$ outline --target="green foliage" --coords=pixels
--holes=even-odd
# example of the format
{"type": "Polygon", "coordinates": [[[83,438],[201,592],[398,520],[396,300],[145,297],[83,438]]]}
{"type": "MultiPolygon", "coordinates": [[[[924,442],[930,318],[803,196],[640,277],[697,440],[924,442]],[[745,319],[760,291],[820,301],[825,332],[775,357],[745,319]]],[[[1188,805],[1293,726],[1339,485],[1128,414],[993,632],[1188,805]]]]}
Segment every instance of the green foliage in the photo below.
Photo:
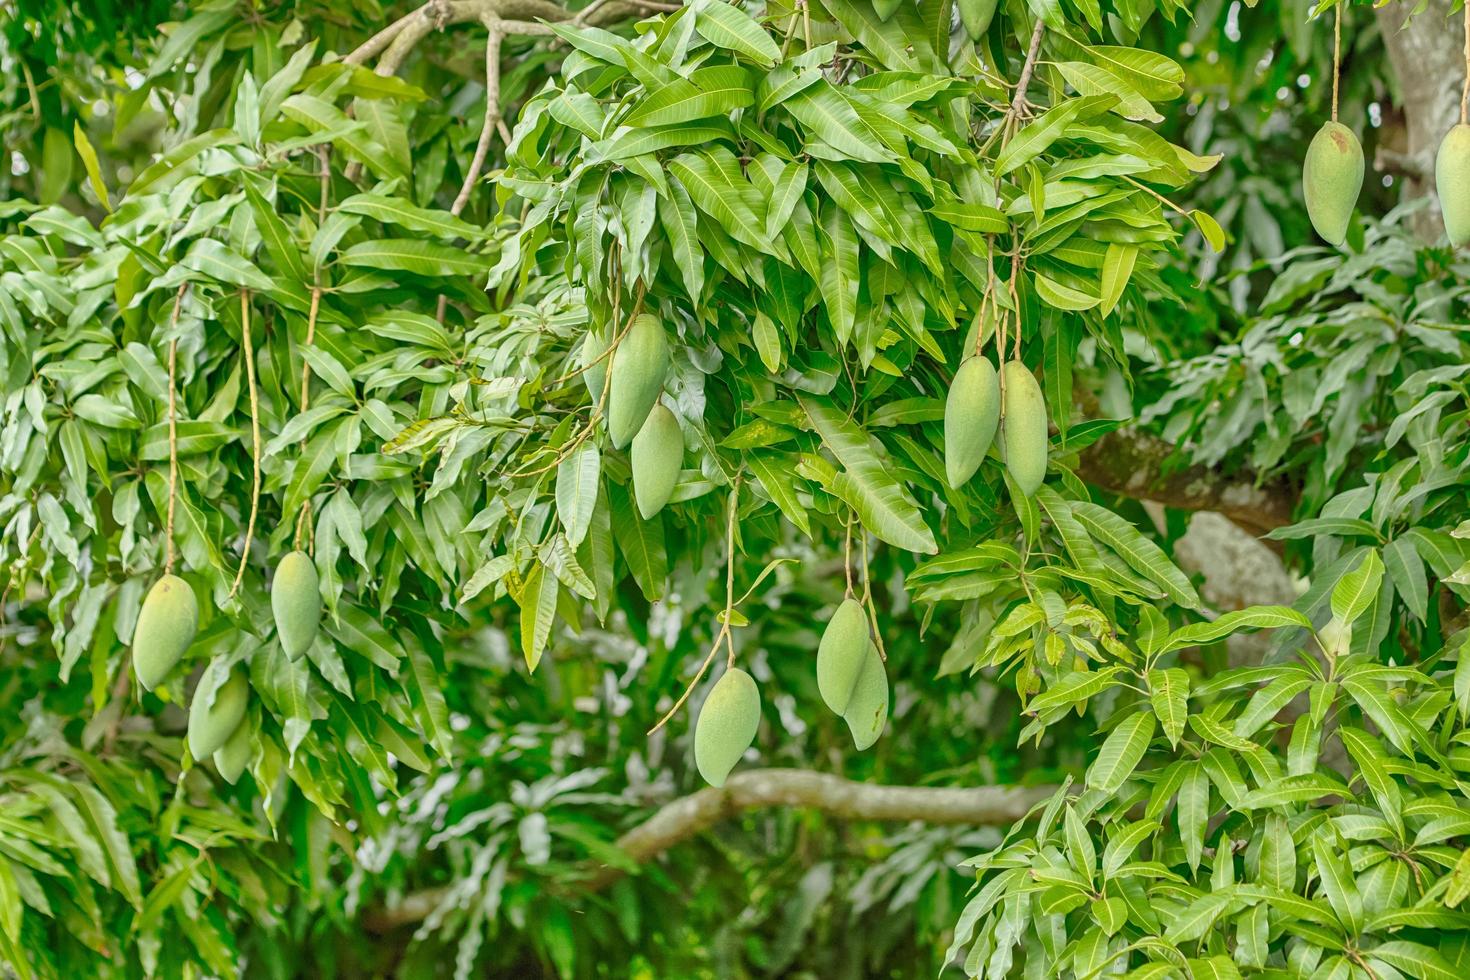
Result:
{"type": "MultiPolygon", "coordinates": [[[[1443,249],[1415,246],[1389,218],[1343,255],[1309,247],[1274,169],[1213,175],[1214,133],[1251,134],[1253,107],[1184,129],[1177,101],[1210,55],[1177,43],[1214,23],[1209,4],[830,0],[801,7],[700,1],[632,23],[537,7],[538,22],[500,21],[488,108],[475,11],[459,3],[382,74],[342,56],[411,8],[205,0],[156,37],[143,13],[27,10],[2,36],[22,75],[2,89],[11,199],[0,205],[0,579],[10,715],[0,771],[0,957],[19,975],[777,975],[868,976],[963,967],[973,975],[1454,976],[1465,970],[1467,645],[1464,269],[1443,249]],[[1086,486],[1084,456],[1123,422],[1084,416],[1098,386],[1125,417],[1130,367],[1155,356],[1141,419],[1193,462],[1301,488],[1297,523],[1274,532],[1308,582],[1296,605],[1215,613],[1173,556],[1177,525],[1086,486]],[[745,756],[895,784],[1080,780],[1005,838],[984,830],[846,828],[811,814],[752,815],[641,866],[617,837],[703,777],[719,786],[745,756]],[[1185,275],[1266,211],[1282,217],[1238,254],[1266,258],[1214,292],[1185,275]],[[979,363],[1003,366],[963,407],[974,437],[959,453],[946,405],[979,363]],[[1219,644],[1255,628],[1275,631],[1263,662],[1220,670],[1219,644]],[[841,699],[829,698],[816,627],[843,620],[841,699]],[[1242,299],[1270,277],[1259,317],[1222,345],[1242,299]],[[44,63],[68,85],[24,83],[44,63]],[[1217,224],[1200,201],[1236,208],[1217,224]]],[[[1291,30],[1250,34],[1253,98],[1322,55],[1300,3],[1251,13],[1291,30]]]]}

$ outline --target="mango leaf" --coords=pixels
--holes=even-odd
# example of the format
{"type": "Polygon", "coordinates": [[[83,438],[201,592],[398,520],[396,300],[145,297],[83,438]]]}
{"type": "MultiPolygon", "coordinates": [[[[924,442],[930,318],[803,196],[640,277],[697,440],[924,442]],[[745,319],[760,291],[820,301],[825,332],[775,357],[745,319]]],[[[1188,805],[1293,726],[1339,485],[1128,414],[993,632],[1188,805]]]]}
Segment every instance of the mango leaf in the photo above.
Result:
{"type": "Polygon", "coordinates": [[[849,502],[856,508],[864,526],[885,542],[912,552],[935,554],[938,548],[932,532],[924,521],[917,504],[907,490],[893,478],[891,464],[875,452],[867,434],[854,422],[828,403],[809,396],[798,396],[799,403],[823,442],[845,469],[839,474],[852,497],[849,502]]]}

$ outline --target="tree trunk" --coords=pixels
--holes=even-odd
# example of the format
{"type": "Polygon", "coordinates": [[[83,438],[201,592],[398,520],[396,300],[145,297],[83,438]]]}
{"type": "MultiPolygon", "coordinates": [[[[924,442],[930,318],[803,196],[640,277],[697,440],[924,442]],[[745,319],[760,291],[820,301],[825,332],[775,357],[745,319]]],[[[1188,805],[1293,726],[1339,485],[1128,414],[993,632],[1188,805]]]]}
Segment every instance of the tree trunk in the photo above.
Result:
{"type": "Polygon", "coordinates": [[[1405,201],[1425,194],[1435,199],[1432,207],[1415,215],[1413,228],[1421,239],[1432,242],[1443,234],[1443,227],[1434,188],[1434,161],[1439,144],[1446,132],[1459,120],[1461,89],[1465,78],[1464,31],[1460,16],[1451,14],[1451,0],[1429,0],[1423,12],[1410,16],[1416,4],[1410,0],[1399,0],[1376,9],[1376,14],[1390,64],[1398,81],[1396,96],[1405,119],[1407,147],[1396,168],[1406,173],[1405,201]]]}

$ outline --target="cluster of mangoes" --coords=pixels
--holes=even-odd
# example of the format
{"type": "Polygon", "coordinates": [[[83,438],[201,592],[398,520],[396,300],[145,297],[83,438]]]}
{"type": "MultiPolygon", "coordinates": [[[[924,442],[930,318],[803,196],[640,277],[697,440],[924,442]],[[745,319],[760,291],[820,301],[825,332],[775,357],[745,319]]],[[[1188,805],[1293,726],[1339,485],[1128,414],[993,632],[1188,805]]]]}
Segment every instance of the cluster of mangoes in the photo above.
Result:
{"type": "Polygon", "coordinates": [[[582,348],[583,378],[594,404],[601,404],[606,384],[607,430],[614,447],[620,449],[631,444],[630,456],[635,504],[645,521],[658,514],[669,500],[678,481],[683,459],[683,438],[677,415],[659,400],[670,366],[670,353],[665,329],[656,316],[645,313],[635,316],[611,357],[611,366],[604,364],[612,337],[600,331],[589,331],[582,348]]]}
{"type": "MultiPolygon", "coordinates": [[[[1317,233],[1330,244],[1340,246],[1345,240],[1350,220],[1362,185],[1364,173],[1364,154],[1359,140],[1350,128],[1336,121],[1327,121],[1309,145],[1303,168],[1303,189],[1309,217],[1317,233]]],[[[1452,127],[1441,141],[1436,160],[1436,185],[1445,227],[1451,244],[1457,247],[1470,240],[1470,125],[1461,123],[1452,127]]]]}
{"type": "Polygon", "coordinates": [[[952,488],[959,488],[973,476],[988,452],[998,430],[1002,437],[1001,449],[1007,471],[1022,494],[1030,498],[1044,481],[1048,456],[1048,422],[1044,397],[1033,373],[1018,359],[1008,360],[998,374],[986,355],[977,353],[965,358],[957,371],[947,396],[944,419],[944,453],[947,481],[952,488]]]}
{"type": "MultiPolygon", "coordinates": [[[[153,585],[145,597],[134,630],[132,649],[133,670],[141,686],[150,692],[164,680],[187,651],[198,631],[199,613],[197,599],[187,581],[168,572],[153,585]]],[[[196,760],[211,756],[221,775],[233,785],[248,765],[252,749],[247,726],[243,722],[248,704],[249,684],[244,670],[236,666],[223,682],[211,686],[201,683],[190,706],[187,733],[191,753],[196,760]]],[[[319,579],[314,565],[306,554],[298,550],[288,553],[277,566],[271,588],[271,599],[278,640],[285,654],[294,661],[304,655],[315,640],[322,613],[319,579]]]]}
{"type": "MultiPolygon", "coordinates": [[[[872,639],[863,604],[850,595],[843,600],[823,631],[816,658],[816,675],[819,692],[826,705],[845,720],[859,752],[874,744],[885,728],[889,709],[889,689],[885,665],[872,639]]],[[[730,666],[711,690],[700,711],[695,727],[695,761],[702,778],[719,788],[756,737],[761,711],[760,695],[754,679],[745,670],[730,666]]]]}

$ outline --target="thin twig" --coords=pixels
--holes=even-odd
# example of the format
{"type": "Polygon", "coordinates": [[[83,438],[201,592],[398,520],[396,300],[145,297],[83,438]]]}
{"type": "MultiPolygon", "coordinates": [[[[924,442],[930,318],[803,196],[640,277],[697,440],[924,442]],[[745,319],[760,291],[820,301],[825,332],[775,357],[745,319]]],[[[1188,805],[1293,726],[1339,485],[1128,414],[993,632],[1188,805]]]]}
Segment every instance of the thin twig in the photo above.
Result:
{"type": "Polygon", "coordinates": [[[423,16],[424,8],[418,8],[400,18],[371,37],[343,59],[344,63],[351,65],[359,65],[383,51],[407,26],[414,17],[423,16]]]}
{"type": "MultiPolygon", "coordinates": [[[[486,87],[486,105],[484,119],[471,162],[459,191],[450,209],[452,215],[458,217],[463,211],[479,178],[492,140],[500,122],[500,51],[503,34],[499,20],[487,23],[488,32],[485,59],[486,87]]],[[[447,295],[441,294],[438,299],[437,321],[443,324],[447,311],[447,295]]]]}
{"type": "Polygon", "coordinates": [[[229,593],[231,597],[237,594],[247,565],[257,519],[259,498],[261,487],[261,443],[259,419],[259,410],[251,327],[251,315],[248,290],[241,289],[242,351],[245,362],[251,414],[253,474],[250,510],[239,565],[229,593]]]}
{"type": "Polygon", "coordinates": [[[661,729],[679,710],[686,702],[700,682],[723,645],[728,645],[727,667],[734,664],[734,645],[730,635],[733,606],[733,575],[735,544],[734,527],[742,476],[738,474],[731,490],[727,523],[726,605],[720,629],[711,645],[710,650],[695,675],[675,703],[646,734],[651,736],[661,729]]]}
{"type": "Polygon", "coordinates": [[[1338,118],[1340,60],[1341,25],[1342,19],[1341,2],[1335,8],[1334,46],[1333,57],[1333,80],[1331,114],[1332,121],[1336,122],[1338,118]]]}
{"type": "MultiPolygon", "coordinates": [[[[330,198],[331,171],[329,149],[324,146],[319,149],[320,171],[320,190],[318,208],[318,228],[325,220],[330,198]]],[[[320,281],[320,269],[314,269],[313,281],[304,346],[311,347],[314,343],[314,337],[323,291],[320,281]]],[[[296,526],[293,537],[293,547],[300,551],[306,539],[311,505],[309,496],[302,503],[296,519],[296,526]]],[[[309,407],[309,402],[311,371],[309,362],[303,356],[300,390],[300,412],[305,413],[309,407]]],[[[303,444],[307,436],[303,435],[303,444]]]]}
{"type": "Polygon", "coordinates": [[[1033,31],[1028,52],[1011,106],[1011,115],[1020,119],[1030,114],[1026,94],[1033,75],[1045,27],[1044,22],[1038,18],[1033,31]]]}
{"type": "Polygon", "coordinates": [[[185,281],[177,290],[170,320],[170,336],[168,366],[168,382],[169,482],[166,521],[166,539],[165,574],[172,574],[175,560],[174,527],[178,472],[177,449],[177,409],[176,405],[177,371],[177,339],[176,334],[183,298],[188,285],[185,281]]]}
{"type": "Polygon", "coordinates": [[[1463,8],[1463,22],[1465,38],[1464,48],[1465,76],[1462,92],[1460,111],[1460,122],[1462,126],[1470,122],[1470,2],[1466,2],[1463,8]]]}

